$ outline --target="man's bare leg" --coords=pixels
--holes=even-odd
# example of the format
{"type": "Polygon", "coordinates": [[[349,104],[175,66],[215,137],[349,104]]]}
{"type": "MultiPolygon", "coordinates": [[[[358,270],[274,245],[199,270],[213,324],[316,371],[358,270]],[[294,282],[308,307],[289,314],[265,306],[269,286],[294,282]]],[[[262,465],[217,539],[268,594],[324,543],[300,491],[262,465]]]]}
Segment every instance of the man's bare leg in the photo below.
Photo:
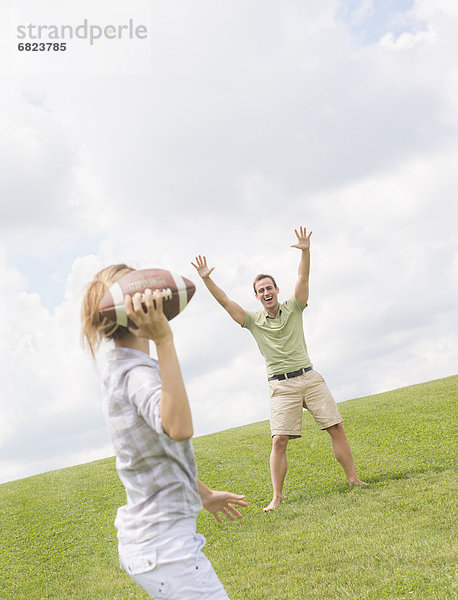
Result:
{"type": "Polygon", "coordinates": [[[350,486],[357,485],[368,485],[359,479],[356,472],[350,446],[341,422],[326,429],[331,437],[332,445],[335,457],[341,465],[347,477],[350,486]]]}
{"type": "Polygon", "coordinates": [[[281,504],[282,500],[282,489],[287,470],[287,461],[286,448],[289,441],[289,435],[274,435],[272,439],[272,449],[270,457],[270,466],[273,491],[273,498],[269,505],[263,509],[265,512],[273,510],[281,504]]]}

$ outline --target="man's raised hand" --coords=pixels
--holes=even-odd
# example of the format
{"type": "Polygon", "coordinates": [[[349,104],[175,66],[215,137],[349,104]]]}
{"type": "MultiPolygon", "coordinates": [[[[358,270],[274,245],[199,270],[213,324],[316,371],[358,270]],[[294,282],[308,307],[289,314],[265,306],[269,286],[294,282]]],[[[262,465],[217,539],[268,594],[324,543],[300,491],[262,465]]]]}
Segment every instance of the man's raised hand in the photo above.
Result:
{"type": "Polygon", "coordinates": [[[190,263],[196,268],[196,269],[200,277],[203,279],[208,278],[211,273],[214,269],[214,267],[210,268],[207,265],[207,261],[205,256],[200,255],[195,258],[197,265],[193,262],[190,263]]]}
{"type": "Polygon", "coordinates": [[[312,231],[307,235],[305,227],[300,226],[299,231],[295,228],[295,232],[297,239],[297,243],[290,246],[296,248],[301,250],[305,250],[310,248],[310,238],[312,231]]]}

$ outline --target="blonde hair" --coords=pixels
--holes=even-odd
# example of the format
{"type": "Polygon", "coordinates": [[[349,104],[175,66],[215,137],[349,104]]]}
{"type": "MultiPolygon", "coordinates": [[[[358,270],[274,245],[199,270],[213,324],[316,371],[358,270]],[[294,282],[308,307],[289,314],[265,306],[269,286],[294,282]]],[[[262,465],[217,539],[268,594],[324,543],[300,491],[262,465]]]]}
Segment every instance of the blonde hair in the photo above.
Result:
{"type": "Polygon", "coordinates": [[[127,328],[116,324],[100,314],[99,309],[99,305],[105,293],[113,283],[117,281],[126,274],[136,269],[134,269],[124,264],[116,264],[105,268],[95,275],[94,279],[88,284],[84,292],[81,311],[81,336],[83,345],[87,345],[94,359],[95,354],[101,343],[104,338],[113,339],[119,339],[129,332],[127,328]]]}

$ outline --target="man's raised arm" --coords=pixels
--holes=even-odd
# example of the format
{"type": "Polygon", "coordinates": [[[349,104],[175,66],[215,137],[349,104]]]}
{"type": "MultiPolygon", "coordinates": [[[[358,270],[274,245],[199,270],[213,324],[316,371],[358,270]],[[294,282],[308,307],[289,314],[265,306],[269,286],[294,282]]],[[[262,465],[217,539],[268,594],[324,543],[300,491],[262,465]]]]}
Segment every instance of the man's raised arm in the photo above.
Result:
{"type": "Polygon", "coordinates": [[[296,298],[301,304],[306,305],[309,297],[309,284],[310,262],[310,237],[312,233],[306,234],[306,228],[301,226],[298,230],[294,230],[297,238],[297,244],[293,244],[292,246],[301,250],[301,258],[299,263],[298,276],[295,288],[294,294],[296,298]]]}
{"type": "Polygon", "coordinates": [[[234,321],[243,326],[245,319],[245,312],[243,308],[235,302],[229,299],[225,292],[215,284],[213,280],[209,277],[214,268],[215,267],[209,268],[207,265],[206,257],[200,255],[196,257],[196,263],[192,262],[191,263],[196,269],[199,275],[202,279],[207,288],[220,305],[227,311],[234,321]]]}

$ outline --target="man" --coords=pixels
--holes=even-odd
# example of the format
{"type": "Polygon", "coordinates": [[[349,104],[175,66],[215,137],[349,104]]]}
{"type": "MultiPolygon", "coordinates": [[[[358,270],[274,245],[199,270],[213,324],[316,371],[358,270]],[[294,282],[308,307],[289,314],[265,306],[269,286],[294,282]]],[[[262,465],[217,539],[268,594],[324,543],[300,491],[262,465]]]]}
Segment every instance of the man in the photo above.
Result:
{"type": "Polygon", "coordinates": [[[256,277],[253,285],[256,298],[262,303],[263,310],[252,312],[246,311],[235,302],[229,299],[223,290],[216,285],[210,276],[214,268],[208,268],[205,255],[196,257],[196,263],[192,263],[210,292],[236,322],[252,333],[266,362],[271,401],[271,416],[270,421],[272,440],[270,464],[273,493],[272,501],[263,511],[272,511],[281,504],[283,485],[287,470],[286,448],[290,439],[301,437],[303,407],[308,409],[321,429],[327,430],[331,438],[334,455],[343,468],[350,485],[366,485],[357,476],[349,443],[344,430],[338,408],[323,378],[313,369],[308,354],[303,332],[302,313],[307,304],[309,295],[310,241],[311,232],[307,235],[306,228],[301,227],[295,231],[297,243],[290,246],[300,250],[301,255],[294,295],[283,304],[278,301],[279,288],[271,275],[261,274],[256,277]]]}

